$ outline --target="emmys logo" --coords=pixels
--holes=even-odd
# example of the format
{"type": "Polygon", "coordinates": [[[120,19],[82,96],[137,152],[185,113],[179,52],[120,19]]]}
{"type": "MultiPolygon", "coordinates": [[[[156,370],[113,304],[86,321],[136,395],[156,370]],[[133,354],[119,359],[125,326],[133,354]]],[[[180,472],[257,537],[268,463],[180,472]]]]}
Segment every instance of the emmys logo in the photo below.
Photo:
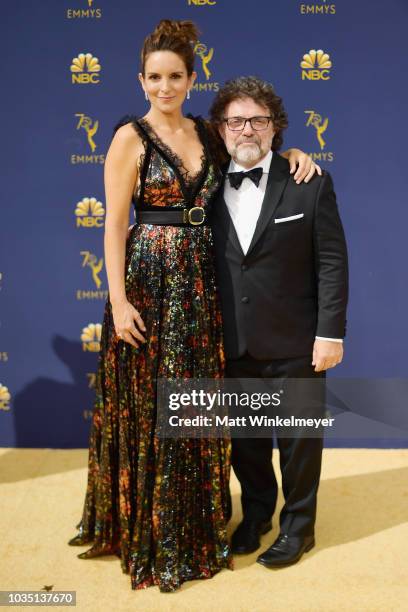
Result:
{"type": "Polygon", "coordinates": [[[10,409],[10,404],[11,396],[8,390],[8,388],[0,383],[0,410],[7,411],[11,410],[10,409]]]}
{"type": "Polygon", "coordinates": [[[336,6],[334,3],[330,4],[326,4],[326,0],[320,0],[321,4],[306,4],[304,3],[300,4],[300,13],[304,15],[310,15],[317,14],[321,15],[336,14],[336,6]]]}
{"type": "Polygon", "coordinates": [[[98,58],[93,57],[91,53],[80,53],[77,57],[73,58],[70,68],[72,75],[72,83],[85,84],[91,83],[96,84],[100,82],[99,77],[99,73],[101,69],[98,58]]]}
{"type": "Polygon", "coordinates": [[[201,58],[202,65],[202,69],[207,81],[212,74],[208,66],[209,62],[213,59],[214,49],[212,48],[208,50],[207,46],[203,44],[198,41],[194,48],[194,53],[201,58]]]}
{"type": "MultiPolygon", "coordinates": [[[[76,113],[74,117],[78,117],[78,120],[76,128],[78,130],[83,129],[86,134],[88,144],[92,152],[93,153],[97,147],[93,137],[97,133],[99,126],[99,121],[97,120],[93,121],[90,117],[82,113],[76,113]]],[[[88,163],[99,163],[103,164],[105,160],[105,154],[98,155],[71,155],[71,164],[88,163]]]]}
{"type": "Polygon", "coordinates": [[[83,0],[84,4],[87,4],[88,8],[78,9],[72,9],[74,8],[67,9],[67,13],[66,15],[68,19],[91,18],[102,18],[102,10],[99,8],[94,8],[94,0],[83,0]]]}
{"type": "Polygon", "coordinates": [[[98,289],[99,289],[102,283],[101,279],[99,277],[99,273],[101,272],[103,265],[103,257],[98,261],[97,257],[93,254],[88,251],[81,251],[80,253],[83,257],[82,267],[88,266],[92,273],[92,277],[95,284],[98,289]]]}
{"type": "Polygon", "coordinates": [[[203,74],[205,78],[205,82],[200,82],[196,81],[191,89],[198,92],[205,91],[213,91],[215,92],[219,90],[219,83],[215,82],[210,82],[210,78],[212,74],[211,70],[209,65],[213,58],[214,52],[214,48],[209,48],[204,44],[198,41],[194,48],[194,52],[201,61],[201,66],[203,74]]]}
{"type": "Polygon", "coordinates": [[[334,160],[334,152],[323,152],[326,146],[326,142],[323,137],[323,135],[326,131],[329,124],[329,120],[326,116],[325,120],[321,115],[317,113],[313,110],[306,110],[305,112],[308,116],[306,123],[306,127],[313,127],[320,147],[320,152],[309,153],[314,161],[323,161],[330,162],[334,160]]]}
{"type": "Polygon", "coordinates": [[[79,118],[76,129],[84,129],[87,135],[87,141],[93,153],[97,147],[93,139],[93,135],[94,136],[98,130],[99,125],[99,121],[97,120],[92,123],[92,119],[85,115],[80,113],[76,113],[75,116],[79,118]]]}
{"type": "Polygon", "coordinates": [[[188,4],[188,6],[203,6],[207,5],[211,6],[216,5],[216,1],[214,0],[187,0],[188,4]]]}
{"type": "Polygon", "coordinates": [[[107,299],[108,295],[108,290],[100,290],[102,283],[99,275],[103,267],[103,258],[98,259],[95,255],[88,251],[81,251],[80,253],[83,258],[82,267],[88,267],[91,271],[93,280],[98,290],[76,290],[76,297],[78,300],[91,299],[107,299]]]}
{"type": "Polygon", "coordinates": [[[89,372],[85,374],[88,380],[88,388],[93,389],[95,389],[96,383],[96,373],[94,372],[89,372]]]}
{"type": "MultiPolygon", "coordinates": [[[[86,375],[88,383],[88,388],[91,389],[95,389],[96,385],[96,373],[94,372],[87,372],[86,375]]],[[[85,420],[91,420],[93,415],[93,409],[84,409],[82,414],[83,414],[84,421],[85,420]]]]}
{"type": "Polygon", "coordinates": [[[100,345],[102,326],[100,323],[95,324],[91,323],[83,329],[81,335],[82,347],[84,352],[100,352],[100,345]]]}
{"type": "Polygon", "coordinates": [[[330,56],[322,50],[313,50],[313,49],[304,55],[300,65],[302,69],[302,80],[308,79],[309,80],[330,80],[330,73],[329,69],[333,66],[330,60],[330,56]]]}
{"type": "Polygon", "coordinates": [[[77,203],[75,211],[76,219],[76,228],[85,227],[89,228],[94,227],[103,227],[104,223],[104,218],[105,211],[101,202],[93,197],[90,198],[86,197],[77,203]]]}
{"type": "Polygon", "coordinates": [[[305,113],[309,115],[309,117],[306,123],[306,127],[313,126],[316,131],[316,136],[320,146],[321,150],[324,150],[326,143],[322,136],[323,133],[327,130],[328,124],[328,118],[323,119],[321,115],[312,110],[306,110],[305,113]]]}

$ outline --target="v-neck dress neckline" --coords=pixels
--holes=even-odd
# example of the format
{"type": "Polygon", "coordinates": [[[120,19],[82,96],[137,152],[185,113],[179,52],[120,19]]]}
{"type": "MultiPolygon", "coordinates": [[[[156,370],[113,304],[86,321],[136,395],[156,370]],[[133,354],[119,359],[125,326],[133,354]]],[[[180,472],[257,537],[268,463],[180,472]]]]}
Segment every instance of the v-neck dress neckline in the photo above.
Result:
{"type": "Polygon", "coordinates": [[[167,144],[162,139],[148,121],[146,118],[140,118],[136,120],[138,124],[149,137],[154,146],[163,156],[175,172],[186,200],[194,200],[202,185],[207,174],[208,168],[208,152],[199,117],[195,117],[189,113],[186,117],[192,120],[198,137],[203,149],[201,156],[201,167],[195,174],[191,174],[184,164],[180,156],[167,144]]]}

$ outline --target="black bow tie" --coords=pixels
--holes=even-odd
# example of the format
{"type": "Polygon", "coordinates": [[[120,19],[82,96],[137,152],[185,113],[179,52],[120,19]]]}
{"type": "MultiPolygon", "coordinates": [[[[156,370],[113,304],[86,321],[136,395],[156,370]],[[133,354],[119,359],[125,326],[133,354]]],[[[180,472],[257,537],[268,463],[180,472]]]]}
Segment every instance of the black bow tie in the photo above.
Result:
{"type": "Polygon", "coordinates": [[[254,184],[258,187],[260,181],[263,174],[263,167],[257,167],[245,172],[242,171],[238,172],[232,172],[228,173],[228,177],[230,182],[231,187],[237,189],[241,186],[243,179],[247,177],[252,180],[254,184]]]}

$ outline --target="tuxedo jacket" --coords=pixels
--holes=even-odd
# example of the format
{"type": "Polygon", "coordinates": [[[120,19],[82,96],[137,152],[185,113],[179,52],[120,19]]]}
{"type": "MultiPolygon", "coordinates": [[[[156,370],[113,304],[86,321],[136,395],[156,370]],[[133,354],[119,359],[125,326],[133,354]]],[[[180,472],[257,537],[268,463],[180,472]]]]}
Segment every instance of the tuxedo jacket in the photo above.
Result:
{"type": "Polygon", "coordinates": [[[240,357],[246,352],[258,359],[279,359],[311,355],[316,335],[331,338],[344,338],[346,331],[346,309],[348,297],[348,269],[346,244],[331,177],[325,170],[322,177],[316,174],[310,182],[297,185],[290,174],[288,161],[274,151],[261,211],[248,252],[244,254],[223,196],[223,184],[213,205],[211,220],[214,240],[217,276],[223,319],[224,342],[226,357],[232,359],[240,357]]]}

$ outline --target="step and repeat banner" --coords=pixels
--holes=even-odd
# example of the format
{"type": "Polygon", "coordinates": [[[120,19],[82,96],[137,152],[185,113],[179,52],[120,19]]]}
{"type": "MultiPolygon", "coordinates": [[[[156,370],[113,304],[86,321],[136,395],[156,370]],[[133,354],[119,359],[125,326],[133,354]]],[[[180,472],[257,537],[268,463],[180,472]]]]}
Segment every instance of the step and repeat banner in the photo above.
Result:
{"type": "MultiPolygon", "coordinates": [[[[332,174],[348,242],[350,257],[350,301],[344,362],[330,376],[370,378],[405,378],[407,373],[407,332],[408,290],[406,266],[408,216],[407,196],[406,81],[403,61],[407,56],[407,3],[403,0],[314,0],[173,0],[144,2],[135,0],[16,0],[2,8],[2,129],[0,255],[0,445],[10,447],[87,447],[103,310],[108,291],[103,250],[104,209],[103,165],[115,123],[125,114],[143,115],[149,110],[137,78],[142,40],[162,18],[193,19],[202,33],[195,50],[198,78],[184,111],[205,116],[215,93],[228,78],[252,74],[272,82],[284,101],[290,122],[283,145],[301,147],[332,174]]],[[[360,445],[395,445],[385,439],[372,440],[360,445]]]]}

